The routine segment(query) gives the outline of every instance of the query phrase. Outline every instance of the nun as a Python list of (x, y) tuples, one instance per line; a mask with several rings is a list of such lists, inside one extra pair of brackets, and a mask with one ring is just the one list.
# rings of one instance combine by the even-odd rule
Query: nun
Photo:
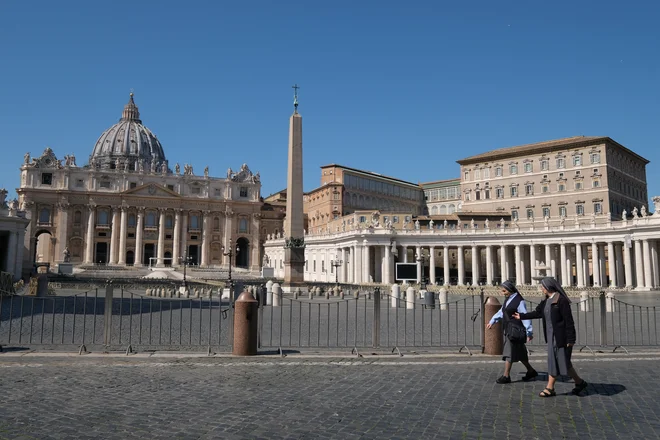
[(530, 342), (533, 338), (533, 328), (530, 320), (520, 321), (512, 318), (513, 313), (517, 312), (523, 314), (527, 312), (524, 299), (516, 287), (512, 282), (507, 280), (501, 284), (501, 292), (505, 297), (505, 301), (501, 308), (491, 319), (487, 325), (487, 329), (491, 329), (493, 325), (501, 320), (503, 321), (504, 337), (503, 360), (505, 361), (504, 374), (497, 379), (495, 383), (502, 384), (506, 384), (511, 383), (510, 373), (513, 363), (520, 362), (526, 367), (527, 371), (526, 375), (521, 379), (524, 381), (530, 381), (539, 375), (529, 362), (528, 354), (525, 342)]
[(514, 313), (513, 317), (520, 320), (531, 319), (542, 319), (545, 339), (548, 345), (547, 355), (548, 361), (548, 378), (547, 387), (538, 395), (544, 398), (556, 396), (555, 387), (556, 378), (560, 375), (570, 376), (575, 383), (572, 393), (577, 395), (587, 388), (587, 382), (578, 376), (571, 362), (572, 349), (576, 341), (576, 331), (568, 297), (559, 283), (553, 277), (548, 277), (541, 280), (541, 287), (546, 298), (538, 305), (534, 311), (527, 313)]

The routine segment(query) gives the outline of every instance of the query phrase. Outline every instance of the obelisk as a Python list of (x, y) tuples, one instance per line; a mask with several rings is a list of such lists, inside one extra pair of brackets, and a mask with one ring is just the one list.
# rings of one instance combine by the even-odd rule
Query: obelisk
[(304, 278), (304, 266), (305, 258), (304, 251), (305, 245), (304, 241), (303, 184), (302, 132), (302, 118), (298, 111), (298, 99), (297, 92), (298, 88), (297, 83), (294, 87), (294, 111), (290, 118), (289, 133), (286, 208), (286, 215), (284, 224), (285, 240), (285, 256), (284, 260), (285, 270), (284, 282), (282, 288), (284, 292), (291, 293), (298, 287), (304, 290), (303, 286)]

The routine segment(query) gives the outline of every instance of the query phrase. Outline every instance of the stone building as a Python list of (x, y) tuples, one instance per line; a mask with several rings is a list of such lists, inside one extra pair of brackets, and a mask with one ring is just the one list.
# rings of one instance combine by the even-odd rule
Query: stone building
[(580, 137), (575, 137), (500, 149), (459, 160), (461, 176), (461, 190), (464, 210), (479, 211), (493, 211), (511, 214), (512, 218), (549, 218), (551, 222), (558, 222), (561, 217), (588, 216), (594, 215), (600, 219), (604, 218), (619, 219), (625, 209), (630, 211), (632, 207), (645, 205), (648, 200), (646, 185), (646, 168), (647, 160), (608, 137)]
[(24, 248), (23, 244), (25, 240), (25, 230), (30, 221), (25, 218), (25, 213), (19, 210), (19, 204), (17, 200), (13, 200), (8, 203), (6, 202), (7, 190), (3, 188), (0, 191), (0, 271), (10, 273), (16, 281), (21, 277)]
[(423, 209), (423, 213), (430, 216), (443, 215), (449, 215), (462, 209), (462, 203), (461, 190), (460, 186), (461, 182), (460, 178), (453, 179), (422, 183), (420, 185), (424, 192), (424, 197), (425, 205)]
[(132, 92), (120, 120), (102, 133), (93, 148), (87, 164), (79, 166), (74, 156), (65, 156), (62, 162), (49, 147), (40, 156), (32, 158), (28, 152), (21, 168), (20, 186), (17, 190), (20, 206), (31, 220), (25, 236), (24, 270), (29, 270), (33, 261), (61, 262), (67, 254), (72, 263), (80, 267), (96, 265), (137, 266), (179, 266), (185, 256), (191, 264), (212, 268), (227, 267), (229, 262), (224, 250), (238, 248), (233, 264), (256, 272), (260, 269), (261, 198), (259, 173), (253, 174), (245, 163), (235, 172), (231, 168), (221, 177), (211, 177), (208, 165), (200, 175), (195, 174), (192, 165), (177, 163), (171, 167), (160, 141), (141, 121)]

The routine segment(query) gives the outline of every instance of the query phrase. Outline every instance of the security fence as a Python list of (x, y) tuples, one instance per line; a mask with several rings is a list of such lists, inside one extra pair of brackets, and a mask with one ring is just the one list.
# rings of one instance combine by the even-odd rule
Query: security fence
[[(322, 349), (346, 350), (358, 355), (368, 349), (379, 349), (394, 353), (453, 350), (470, 354), (483, 351), (486, 332), (498, 331), (500, 326), (487, 331), (484, 316), (486, 295), (483, 289), (459, 298), (432, 292), (400, 294), (373, 289), (332, 289), (305, 295), (283, 295), (260, 286), (249, 286), (259, 300), (258, 344), (262, 352), (270, 350), (280, 352)], [(99, 350), (130, 352), (156, 350), (204, 351), (210, 354), (232, 351), (234, 311), (231, 298), (222, 298), (218, 291), (207, 290), (203, 297), (186, 297), (171, 291), (156, 297), (110, 285), (103, 289), (94, 289), (75, 295), (42, 297), (15, 295), (0, 296), (0, 348), (17, 347), (76, 350), (80, 353)], [(621, 301), (602, 291), (598, 296), (585, 297), (571, 304), (577, 335), (576, 347), (583, 351), (627, 351), (633, 347), (660, 347), (659, 314), (655, 306), (640, 306)], [(534, 320), (535, 338), (527, 345), (530, 351), (545, 349), (541, 320)], [(538, 299), (527, 300), (528, 311), (536, 308)]]

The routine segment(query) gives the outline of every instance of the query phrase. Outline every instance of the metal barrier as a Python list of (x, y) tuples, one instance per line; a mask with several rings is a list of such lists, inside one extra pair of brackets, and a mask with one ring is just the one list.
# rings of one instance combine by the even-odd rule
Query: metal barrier
[(220, 298), (152, 298), (121, 289), (119, 297), (115, 297), (112, 287), (108, 287), (102, 295), (97, 289), (72, 296), (51, 296), (45, 297), (23, 296), (0, 297), (0, 349), (9, 346), (76, 347), (80, 354), (88, 353), (88, 347), (105, 350), (125, 350), (127, 354), (133, 353), (136, 348), (143, 350), (170, 349), (195, 349), (206, 348), (209, 355), (215, 350), (230, 351), (233, 341), (233, 310), (228, 303), (223, 303)]

